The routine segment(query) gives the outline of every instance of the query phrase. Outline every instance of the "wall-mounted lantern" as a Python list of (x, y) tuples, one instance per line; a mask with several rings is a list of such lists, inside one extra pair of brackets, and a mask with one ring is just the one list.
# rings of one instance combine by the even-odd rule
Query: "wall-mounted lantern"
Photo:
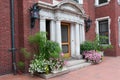
[(31, 29), (34, 28), (36, 19), (37, 19), (41, 18), (39, 16), (39, 12), (40, 10), (38, 6), (38, 3), (35, 3), (32, 7), (31, 9), (30, 7), (30, 13), (31, 25)]
[(91, 21), (90, 17), (87, 19), (85, 19), (85, 31), (88, 32), (91, 26), (92, 22), (92, 19)]

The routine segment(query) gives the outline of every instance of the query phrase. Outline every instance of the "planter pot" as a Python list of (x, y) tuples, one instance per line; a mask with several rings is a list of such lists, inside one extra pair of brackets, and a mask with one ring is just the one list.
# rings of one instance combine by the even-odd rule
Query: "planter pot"
[(60, 70), (51, 71), (53, 72), (48, 74), (40, 73), (36, 73), (36, 75), (42, 78), (46, 79), (50, 78), (61, 75), (65, 74), (71, 71), (67, 70), (69, 69), (64, 69), (64, 68)]
[(104, 56), (104, 51), (101, 51), (97, 53), (101, 54), (102, 58), (100, 59), (103, 60)]

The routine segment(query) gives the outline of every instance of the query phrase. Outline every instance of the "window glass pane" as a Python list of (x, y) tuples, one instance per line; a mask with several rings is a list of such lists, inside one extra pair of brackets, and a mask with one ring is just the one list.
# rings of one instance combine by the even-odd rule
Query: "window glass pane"
[(68, 42), (68, 27), (67, 27), (64, 25), (62, 25), (61, 29), (62, 41), (63, 42)]
[(105, 3), (109, 1), (107, 0), (99, 0), (99, 4)]
[(101, 20), (103, 21), (99, 21), (99, 34), (100, 36), (104, 36), (108, 37), (108, 39), (101, 39), (103, 45), (104, 44), (109, 44), (109, 32), (108, 29), (109, 31), (108, 26), (108, 20)]
[(64, 53), (68, 53), (68, 45), (62, 45), (62, 52)]
[(75, 0), (73, 1), (79, 2), (79, 0)]

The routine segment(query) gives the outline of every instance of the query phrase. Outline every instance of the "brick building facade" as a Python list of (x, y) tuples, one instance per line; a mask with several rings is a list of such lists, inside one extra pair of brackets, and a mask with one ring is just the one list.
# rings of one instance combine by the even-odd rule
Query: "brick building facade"
[[(79, 0), (83, 2), (78, 5), (82, 5), (82, 7), (87, 15), (91, 17), (89, 18), (92, 19), (92, 23), (91, 27), (89, 31), (85, 33), (85, 40), (92, 40), (95, 38), (96, 34), (100, 34), (100, 30), (98, 30), (96, 29), (100, 29), (101, 24), (109, 26), (106, 28), (105, 29), (108, 35), (109, 39), (109, 44), (111, 44), (115, 47), (113, 49), (105, 51), (105, 55), (114, 56), (120, 56), (120, 52), (119, 54), (120, 48), (120, 11), (119, 13), (120, 6), (120, 2), (116, 0), (105, 0), (102, 2), (99, 1), (101, 0)], [(15, 35), (14, 33), (15, 39), (15, 46), (17, 50), (16, 51), (16, 61), (18, 61), (22, 59), (24, 60), (21, 56), (20, 49), (23, 47), (29, 48), (29, 45), (27, 40), (29, 35), (31, 35), (30, 20), (30, 14), (29, 10), (31, 6), (35, 3), (41, 2), (47, 4), (53, 5), (54, 4), (56, 0), (14, 0), (15, 16)], [(11, 47), (11, 28), (10, 23), (11, 25), (10, 16), (10, 1), (0, 0), (1, 5), (0, 6), (0, 44), (0, 55), (1, 53), (0, 60), (0, 75), (12, 72), (12, 54), (9, 50)], [(40, 25), (39, 21), (40, 20), (36, 21), (35, 27), (32, 30), (32, 35), (40, 30), (39, 24)], [(62, 0), (57, 0), (57, 2), (61, 1), (62, 3)], [(72, 3), (78, 4), (74, 2)], [(70, 2), (69, 2), (69, 3), (73, 4)], [(107, 22), (106, 23), (106, 24), (103, 23)], [(102, 29), (101, 30), (102, 32)]]

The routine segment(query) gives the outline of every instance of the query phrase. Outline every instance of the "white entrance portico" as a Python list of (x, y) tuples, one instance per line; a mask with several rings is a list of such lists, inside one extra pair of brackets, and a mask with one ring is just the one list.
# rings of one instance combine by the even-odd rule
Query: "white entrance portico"
[[(84, 40), (85, 41), (84, 23), (84, 17), (85, 17), (83, 8), (78, 4), (74, 2), (67, 0), (65, 1), (63, 1), (55, 5), (54, 3), (54, 5), (50, 4), (46, 4), (46, 3), (40, 1), (39, 4), (39, 6), (41, 9), (39, 13), (40, 15), (40, 31), (47, 31), (48, 26), (46, 28), (46, 24), (48, 25), (48, 21), (50, 23), (49, 28), (50, 26), (50, 40), (58, 42), (63, 51), (63, 53), (70, 53), (70, 57), (79, 58), (81, 58), (80, 51), (80, 42), (81, 44)], [(68, 29), (67, 27), (63, 27), (61, 26), (65, 26), (61, 24), (64, 23), (69, 24)], [(63, 44), (63, 41), (66, 41), (68, 42), (64, 42), (64, 46)], [(67, 33), (63, 31), (68, 31), (68, 33)], [(62, 34), (66, 33), (65, 34), (65, 35)], [(46, 21), (47, 19), (47, 23)], [(68, 39), (67, 37), (68, 35)], [(68, 46), (69, 44), (69, 48)]]

